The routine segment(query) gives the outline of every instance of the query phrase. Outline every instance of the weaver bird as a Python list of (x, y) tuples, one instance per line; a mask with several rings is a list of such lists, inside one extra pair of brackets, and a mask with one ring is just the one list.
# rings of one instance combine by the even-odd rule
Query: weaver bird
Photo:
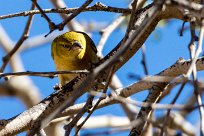
[[(77, 31), (71, 31), (63, 34), (55, 38), (52, 43), (51, 53), (57, 70), (59, 71), (62, 70), (83, 70), (87, 69), (87, 70), (91, 69), (92, 65), (97, 63), (99, 60), (96, 54), (97, 50), (93, 41), (92, 40), (86, 33)], [(67, 83), (77, 76), (79, 74), (60, 74), (59, 76), (60, 84), (63, 85)]]

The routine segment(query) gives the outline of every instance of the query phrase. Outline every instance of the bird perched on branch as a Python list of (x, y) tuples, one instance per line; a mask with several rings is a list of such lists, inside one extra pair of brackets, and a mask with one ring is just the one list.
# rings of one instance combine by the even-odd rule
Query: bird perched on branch
[[(91, 69), (92, 64), (96, 64), (99, 60), (96, 54), (97, 50), (93, 41), (92, 40), (86, 33), (77, 31), (71, 31), (63, 34), (55, 38), (52, 44), (51, 53), (57, 70), (82, 70), (87, 69), (87, 70)], [(61, 74), (58, 76), (60, 81), (61, 85), (63, 85), (67, 83), (77, 76), (79, 74)]]

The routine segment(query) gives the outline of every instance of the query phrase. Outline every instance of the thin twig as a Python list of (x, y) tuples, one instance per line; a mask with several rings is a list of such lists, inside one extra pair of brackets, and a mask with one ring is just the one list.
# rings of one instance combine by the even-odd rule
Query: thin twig
[[(194, 94), (195, 94), (198, 105), (200, 105), (202, 104), (202, 100), (200, 95), (199, 92), (197, 76), (197, 72), (195, 63), (196, 63), (198, 57), (202, 50), (202, 46), (204, 30), (204, 21), (202, 18), (200, 33), (198, 45), (197, 51), (194, 43), (195, 37), (195, 19), (193, 16), (193, 22), (191, 22), (191, 41), (189, 46), (190, 56), (192, 61), (191, 64), (190, 68), (189, 68), (187, 73), (186, 76), (187, 77), (189, 78), (192, 73), (193, 78), (194, 88)], [(200, 131), (200, 135), (204, 136), (204, 109), (201, 107), (199, 107), (200, 119), (200, 127), (201, 127)]]
[(196, 25), (195, 22), (195, 18), (193, 17), (191, 18), (190, 27), (191, 39), (188, 47), (190, 52), (190, 58), (193, 59), (195, 55), (195, 50), (196, 48), (194, 43), (195, 41), (196, 34), (195, 33), (195, 29)]
[(7, 73), (0, 73), (0, 79), (3, 77), (19, 76), (38, 76), (45, 77), (54, 78), (58, 73), (58, 75), (61, 74), (74, 74), (85, 73), (89, 73), (89, 71), (85, 70), (71, 70), (69, 71), (66, 70), (62, 71), (58, 71), (42, 72), (37, 72), (29, 71), (23, 72)]
[(48, 23), (49, 25), (49, 27), (51, 30), (57, 27), (56, 26), (54, 23), (55, 22), (52, 22), (50, 18), (47, 16), (39, 5), (36, 0), (32, 0), (32, 1), (39, 10), (42, 15)]
[[(96, 3), (95, 5), (84, 8), (81, 12), (94, 11), (102, 11), (118, 13), (123, 13), (124, 15), (132, 13), (131, 12), (131, 10), (127, 8), (120, 8), (116, 7), (108, 6), (105, 5), (100, 3)], [(16, 17), (32, 15), (37, 14), (41, 14), (40, 10), (29, 10), (31, 11), (26, 11), (15, 13), (5, 15), (1, 15), (0, 18), (0, 20), (5, 19)], [(43, 13), (61, 13), (68, 14), (76, 12), (79, 9), (77, 8), (59, 8), (55, 9), (42, 9)], [(140, 10), (136, 13), (141, 12), (142, 12), (142, 10)]]
[[(171, 110), (172, 109), (168, 109), (164, 122), (163, 126), (161, 130), (160, 136), (164, 136), (166, 134), (168, 122), (169, 122), (169, 118)], [(171, 105), (174, 105), (176, 101), (180, 95), (186, 83), (182, 83), (182, 84), (178, 92), (174, 98), (171, 103)]]
[(102, 30), (100, 31), (101, 37), (101, 38), (98, 44), (97, 48), (98, 54), (99, 56), (103, 56), (102, 53), (102, 51), (106, 42), (110, 35), (114, 30), (115, 29), (124, 21), (125, 17), (124, 15), (120, 15), (117, 19), (115, 19), (112, 23)]
[(64, 26), (75, 17), (81, 12), (82, 12), (82, 10), (88, 6), (93, 0), (87, 0), (83, 3), (85, 4), (81, 4), (83, 5), (80, 7), (68, 17), (62, 22), (54, 27), (50, 27), (50, 32), (45, 36), (47, 36), (55, 30), (57, 29), (61, 30), (59, 31), (63, 30)]
[(185, 110), (183, 111), (187, 110), (186, 111), (194, 110), (200, 107), (204, 107), (204, 105), (193, 106), (178, 104), (164, 104), (156, 103), (144, 102), (128, 99), (120, 96), (113, 93), (112, 93), (111, 97), (112, 95), (113, 99), (118, 101), (119, 102), (127, 104), (131, 104), (131, 105), (139, 107), (143, 107), (150, 108), (156, 110)]
[[(198, 83), (197, 78), (195, 79), (193, 75), (194, 85), (194, 92), (198, 105), (203, 104), (202, 102), (202, 98), (200, 94), (199, 93)], [(200, 119), (200, 135), (203, 136), (204, 136), (204, 108), (202, 107), (197, 108), (199, 109)]]
[(84, 106), (79, 112), (73, 119), (69, 124), (64, 126), (65, 132), (65, 136), (69, 136), (73, 127), (75, 127), (77, 123), (85, 113), (89, 110), (90, 110), (91, 107), (92, 109), (92, 102), (94, 98), (93, 94), (92, 96), (91, 94), (87, 100), (86, 104)]
[(142, 50), (142, 59), (141, 63), (142, 63), (144, 69), (145, 75), (148, 75), (148, 72), (146, 60), (146, 54), (145, 45), (143, 43)]
[[(3, 63), (0, 69), (1, 74), (4, 70), (10, 59), (20, 47), (22, 44), (28, 37), (32, 22), (33, 16), (34, 15), (30, 15), (27, 21), (26, 25), (24, 29), (24, 31), (21, 37), (12, 50), (5, 56), (4, 56), (2, 60), (3, 60)], [(35, 9), (35, 5), (33, 4), (32, 3), (31, 10)]]
[(133, 2), (131, 4), (132, 7), (130, 19), (127, 27), (126, 36), (128, 36), (131, 29), (133, 28), (136, 17), (135, 12), (136, 14), (137, 8), (137, 1), (139, 0), (133, 0)]
[[(202, 99), (200, 93), (199, 95), (198, 81), (197, 76), (196, 65), (194, 65), (193, 74), (192, 72), (194, 84), (194, 94), (195, 94), (198, 105), (202, 104)], [(202, 18), (201, 27), (199, 39), (198, 48), (195, 54), (194, 59), (197, 60), (198, 54), (201, 53), (202, 47), (203, 38), (204, 30), (204, 21)], [(201, 107), (199, 107), (200, 119), (200, 135), (203, 136), (204, 136), (204, 109)]]
[[(191, 63), (191, 65), (188, 71), (185, 76), (189, 78), (191, 74), (195, 68), (195, 64), (197, 60), (199, 55), (202, 51), (202, 47), (203, 37), (204, 30), (203, 26), (202, 26), (200, 32), (200, 36), (197, 50), (196, 50), (195, 54)], [(204, 22), (202, 20), (202, 25), (203, 25)]]
[(61, 30), (63, 30), (64, 26), (71, 20), (75, 17), (81, 12), (82, 12), (82, 10), (88, 6), (93, 0), (85, 0), (87, 1), (83, 3), (85, 4), (81, 4), (83, 5), (80, 7), (67, 18), (61, 23), (58, 25), (58, 29)]
[[(68, 26), (69, 30), (76, 31), (80, 31), (85, 32), (85, 27), (79, 23), (76, 19), (72, 19), (68, 24), (67, 22), (67, 28)], [(68, 8), (68, 7), (65, 2), (66, 1), (60, 0), (62, 1), (54, 0), (50, 0), (52, 4), (53, 4), (55, 8), (59, 9), (63, 9)], [(67, 18), (69, 15), (70, 14), (63, 14), (59, 13), (59, 14), (63, 20)]]
[[(96, 109), (99, 104), (104, 98), (105, 97), (100, 97), (94, 106), (91, 110), (88, 115), (81, 124), (77, 126), (77, 129), (75, 135), (76, 136), (81, 128), (84, 124), (89, 118)], [(105, 94), (107, 91), (109, 85), (111, 81), (111, 77), (112, 77), (114, 73), (113, 74), (114, 69), (114, 65), (110, 70), (109, 74), (107, 78), (106, 84), (104, 88), (102, 93)]]
[(137, 15), (135, 14), (137, 11), (137, 0), (134, 0), (131, 4), (132, 7), (130, 19), (128, 23), (125, 35), (122, 42), (124, 43), (128, 38), (130, 34), (131, 36), (131, 31), (134, 26), (134, 23)]
[(185, 25), (186, 21), (183, 21), (182, 26), (179, 32), (180, 36), (183, 36), (183, 32), (185, 28)]

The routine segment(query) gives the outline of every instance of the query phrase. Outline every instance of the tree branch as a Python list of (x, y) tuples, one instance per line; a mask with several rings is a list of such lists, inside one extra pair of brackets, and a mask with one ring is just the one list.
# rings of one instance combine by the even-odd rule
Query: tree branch
[[(13, 56), (15, 52), (19, 49), (22, 44), (28, 37), (31, 26), (32, 21), (33, 17), (33, 15), (30, 15), (27, 21), (23, 34), (12, 50), (5, 56), (4, 56), (2, 60), (3, 60), (3, 63), (0, 69), (1, 74), (4, 70), (11, 57)], [(31, 9), (35, 9), (34, 3), (33, 5), (32, 3)]]
[[(106, 79), (105, 76), (109, 69), (105, 70), (108, 67), (117, 63), (115, 71), (117, 70), (134, 55), (143, 44), (146, 39), (151, 33), (155, 28), (157, 24), (162, 18), (166, 18), (170, 17), (170, 15), (178, 17), (182, 17), (182, 14), (171, 15), (172, 14), (167, 6), (167, 10), (158, 13), (151, 19), (145, 16), (151, 16), (153, 14), (148, 14), (149, 12), (154, 13), (153, 11), (158, 9), (151, 5), (147, 8), (144, 8), (142, 12), (138, 15), (138, 19), (136, 21), (135, 25), (136, 30), (133, 30), (133, 33), (127, 41), (121, 46), (120, 42), (117, 47), (107, 56), (105, 57), (104, 62), (93, 70), (89, 75), (83, 74), (76, 78), (64, 87), (61, 91), (53, 93), (50, 97), (47, 98), (37, 105), (15, 117), (11, 119), (2, 121), (0, 127), (2, 127), (0, 133), (1, 135), (8, 134), (14, 134), (21, 131), (29, 128), (29, 126), (34, 125), (32, 131), (36, 132), (40, 128), (34, 129), (36, 124), (37, 128), (40, 125), (35, 122), (42, 122), (41, 127), (43, 127), (53, 118), (58, 114), (66, 107), (72, 105), (75, 100), (84, 93), (91, 87), (93, 82), (96, 78), (103, 77), (102, 79)], [(178, 75), (177, 70), (174, 66), (170, 68), (171, 72), (167, 70), (160, 73), (160, 75)], [(124, 96), (128, 96), (133, 94), (133, 91), (128, 90), (128, 88), (126, 92), (123, 92), (119, 95)], [(199, 63), (201, 67), (198, 66), (198, 70), (203, 68), (203, 59), (199, 59), (201, 60), (196, 62), (197, 66)], [(180, 68), (185, 71), (186, 69), (185, 65), (189, 66), (185, 62)], [(146, 83), (148, 89), (152, 87), (152, 83)], [(70, 93), (74, 90), (79, 93), (73, 93), (71, 96)], [(11, 127), (14, 125), (19, 127), (17, 128)], [(179, 66), (179, 64), (174, 64)], [(104, 71), (101, 73), (99, 72)], [(104, 78), (103, 76), (104, 73)], [(139, 86), (142, 87), (144, 86)]]
[[(108, 6), (105, 5), (100, 3), (96, 3), (95, 5), (88, 7), (84, 8), (81, 12), (94, 11), (99, 11), (112, 12), (117, 13), (130, 14), (131, 10), (130, 9), (120, 8)], [(31, 11), (27, 11), (16, 13), (6, 15), (2, 15), (0, 16), (0, 20), (10, 18), (24, 16), (32, 15), (36, 14), (40, 14), (42, 13), (38, 10), (29, 10)], [(41, 10), (45, 13), (61, 13), (68, 14), (76, 12), (79, 9), (77, 8), (66, 8), (62, 7), (64, 8), (50, 9), (43, 9)]]

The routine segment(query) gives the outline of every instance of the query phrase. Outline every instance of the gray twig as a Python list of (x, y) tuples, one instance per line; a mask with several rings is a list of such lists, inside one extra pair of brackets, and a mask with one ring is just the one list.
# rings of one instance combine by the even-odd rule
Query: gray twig
[[(33, 16), (34, 15), (30, 15), (27, 21), (26, 25), (24, 29), (24, 31), (21, 37), (12, 50), (5, 56), (4, 56), (2, 60), (3, 60), (3, 63), (0, 69), (0, 72), (3, 72), (6, 66), (10, 59), (20, 47), (22, 44), (28, 37), (32, 22)], [(35, 9), (35, 5), (33, 4), (32, 3), (31, 10)]]

